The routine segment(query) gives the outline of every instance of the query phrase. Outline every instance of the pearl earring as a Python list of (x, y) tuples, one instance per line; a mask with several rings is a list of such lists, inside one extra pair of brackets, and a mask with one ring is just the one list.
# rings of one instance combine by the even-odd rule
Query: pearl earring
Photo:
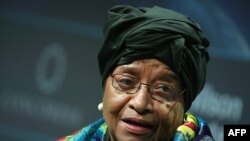
[(102, 111), (103, 107), (103, 102), (102, 102), (98, 104), (98, 110), (101, 111)]

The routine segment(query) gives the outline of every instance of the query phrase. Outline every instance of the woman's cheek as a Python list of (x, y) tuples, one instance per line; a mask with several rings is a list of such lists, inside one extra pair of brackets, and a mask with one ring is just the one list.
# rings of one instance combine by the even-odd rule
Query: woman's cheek
[[(158, 135), (160, 137), (168, 138), (172, 138), (174, 135), (178, 126), (182, 124), (184, 113), (182, 109), (183, 109), (181, 105), (176, 103), (177, 104), (173, 105), (172, 106), (170, 109), (168, 105), (158, 107), (157, 115), (159, 119), (160, 123), (160, 125), (158, 131), (159, 132)], [(162, 131), (166, 131), (163, 135)]]
[[(113, 114), (119, 114), (119, 113), (126, 105), (126, 104), (129, 100), (129, 96), (124, 94), (118, 93), (117, 90), (114, 89), (109, 87), (109, 88), (106, 87), (105, 89), (103, 101), (104, 107), (103, 112), (107, 112)], [(109, 111), (106, 111), (107, 110)]]

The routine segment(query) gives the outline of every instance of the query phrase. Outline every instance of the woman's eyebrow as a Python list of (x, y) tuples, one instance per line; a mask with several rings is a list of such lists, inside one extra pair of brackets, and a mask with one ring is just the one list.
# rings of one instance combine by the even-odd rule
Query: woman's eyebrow
[(180, 77), (177, 75), (179, 74), (177, 74), (168, 68), (164, 68), (163, 70), (165, 71), (162, 71), (162, 73), (157, 74), (157, 77), (161, 77), (169, 79), (170, 78), (176, 80), (180, 80)]
[(179, 79), (180, 78), (176, 75), (171, 73), (172, 74), (164, 74), (166, 73), (162, 74), (164, 73), (158, 73), (160, 74), (156, 75), (156, 78), (160, 80), (169, 81), (178, 81)]
[(135, 65), (121, 65), (123, 66), (119, 66), (117, 69), (117, 71), (132, 71), (136, 72), (139, 71), (140, 67), (139, 67)]

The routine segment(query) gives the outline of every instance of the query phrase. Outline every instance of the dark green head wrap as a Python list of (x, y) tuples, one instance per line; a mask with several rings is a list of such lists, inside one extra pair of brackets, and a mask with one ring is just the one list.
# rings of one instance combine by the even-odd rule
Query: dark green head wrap
[(151, 8), (135, 8), (135, 7), (119, 5), (110, 9), (109, 14), (109, 20), (104, 27), (105, 38), (100, 51), (98, 55), (99, 67), (103, 82), (105, 84), (106, 79), (116, 66), (131, 63), (136, 60), (151, 58), (155, 58), (171, 67), (181, 78), (186, 89), (185, 98), (185, 110), (189, 109), (193, 101), (203, 88), (206, 77), (206, 66), (209, 59), (209, 56), (206, 50), (209, 44), (208, 40), (204, 36), (199, 26), (188, 17), (176, 12), (155, 6)]

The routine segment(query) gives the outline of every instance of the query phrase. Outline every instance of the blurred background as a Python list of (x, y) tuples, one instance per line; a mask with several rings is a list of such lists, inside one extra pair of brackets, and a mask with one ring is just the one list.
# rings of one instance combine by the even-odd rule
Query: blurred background
[(116, 4), (129, 4), (135, 6), (152, 6), (156, 5), (178, 11), (191, 17), (200, 24), (211, 43), (209, 50), (211, 57), (208, 67), (207, 82), (205, 87), (189, 111), (198, 114), (207, 120), (211, 127), (212, 133), (217, 141), (223, 141), (223, 124), (250, 124), (249, 102), (250, 56), (250, 27), (249, 12), (250, 2), (246, 0), (229, 1), (225, 0), (175, 0), (143, 1), (118, 0), (100, 1), (94, 0), (90, 1), (76, 0), (67, 1), (63, 0), (0, 0), (0, 141), (7, 141), (51, 141), (63, 136), (70, 134), (102, 116), (96, 108), (102, 97), (101, 81), (96, 57), (102, 41), (102, 27), (107, 19), (107, 10)]

